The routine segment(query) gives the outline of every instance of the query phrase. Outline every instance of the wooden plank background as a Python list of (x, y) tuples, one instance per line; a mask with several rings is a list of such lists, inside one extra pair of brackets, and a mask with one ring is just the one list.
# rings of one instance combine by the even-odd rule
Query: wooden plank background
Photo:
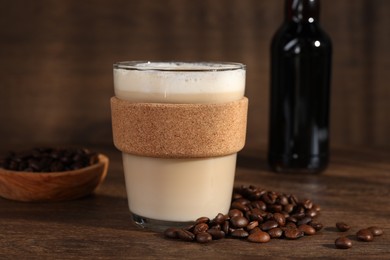
[[(186, 60), (233, 61), (245, 63), (247, 67), (247, 87), (246, 94), (250, 100), (250, 107), (246, 151), (263, 151), (267, 141), (269, 84), (269, 46), (272, 35), (283, 20), (283, 0), (163, 0), (111, 0), (64, 0), (60, 1), (46, 0), (0, 0), (0, 147), (5, 148), (16, 146), (34, 146), (38, 144), (50, 144), (112, 145), (109, 99), (113, 94), (112, 73), (112, 63), (122, 60)], [(390, 149), (390, 90), (390, 33), (390, 0), (328, 0), (322, 2), (321, 22), (333, 40), (334, 50), (332, 89), (331, 128), (332, 145), (359, 145)]]

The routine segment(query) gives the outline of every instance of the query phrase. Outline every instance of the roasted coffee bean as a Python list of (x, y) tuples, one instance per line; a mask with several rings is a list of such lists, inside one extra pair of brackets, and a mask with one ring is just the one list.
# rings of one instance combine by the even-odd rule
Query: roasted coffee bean
[(228, 214), (230, 218), (237, 217), (235, 216), (240, 216), (242, 217), (244, 215), (242, 211), (237, 209), (231, 209)]
[(182, 228), (188, 231), (192, 232), (196, 224), (192, 224), (188, 226), (184, 228)]
[(341, 249), (348, 249), (352, 247), (352, 241), (346, 237), (340, 237), (335, 240), (335, 244), (336, 248)]
[(230, 223), (229, 221), (225, 221), (223, 225), (222, 226), (222, 231), (226, 234), (228, 234), (229, 233)]
[(283, 234), (283, 230), (280, 228), (274, 228), (270, 229), (269, 231), (267, 231), (271, 238), (278, 238), (282, 237)]
[(199, 243), (207, 243), (211, 241), (212, 241), (212, 235), (207, 232), (201, 232), (203, 233), (198, 233), (196, 236), (196, 241)]
[(305, 224), (300, 225), (298, 226), (298, 230), (303, 232), (306, 235), (313, 235), (317, 232), (316, 231), (312, 226)]
[(183, 229), (179, 229), (175, 232), (177, 233), (177, 237), (182, 240), (185, 241), (193, 241), (195, 239), (195, 235), (189, 231)]
[(230, 219), (230, 222), (233, 227), (238, 228), (242, 228), (247, 226), (249, 222), (247, 218), (238, 216), (236, 217), (234, 217)]
[(248, 241), (256, 243), (266, 243), (270, 241), (270, 235), (266, 232), (262, 231), (258, 231), (249, 235), (247, 239), (248, 239)]
[(372, 227), (366, 228), (371, 231), (371, 233), (375, 236), (381, 236), (383, 234), (383, 230), (378, 227), (374, 226), (370, 226)]
[(293, 211), (294, 207), (294, 205), (292, 204), (286, 204), (288, 205), (284, 205), (283, 210), (284, 211), (288, 213), (291, 213)]
[(301, 231), (296, 228), (288, 228), (284, 230), (284, 236), (288, 239), (294, 240), (300, 238), (304, 236), (304, 232)]
[(317, 210), (309, 209), (311, 210), (307, 210), (305, 214), (306, 214), (307, 217), (309, 217), (313, 218), (317, 216), (318, 215), (318, 211)]
[(311, 209), (313, 205), (312, 201), (308, 199), (306, 199), (304, 200), (300, 203), (305, 209)]
[(312, 218), (307, 216), (303, 218), (298, 221), (297, 224), (299, 226), (301, 225), (310, 223), (312, 220)]
[(239, 203), (243, 205), (247, 205), (246, 206), (250, 205), (251, 201), (247, 199), (243, 198), (241, 198), (236, 200), (233, 202)]
[(316, 231), (319, 231), (323, 228), (323, 224), (322, 224), (318, 222), (312, 222), (308, 224), (313, 227)]
[(291, 194), (290, 196), (289, 194), (289, 200), (290, 204), (297, 205), (298, 201), (298, 199), (295, 195)]
[(259, 225), (258, 221), (251, 221), (246, 227), (247, 230), (249, 231), (253, 229)]
[(200, 233), (206, 232), (209, 228), (209, 226), (205, 223), (200, 223), (196, 225), (195, 226), (193, 229), (193, 233), (196, 235)]
[(287, 222), (285, 226), (287, 228), (297, 228), (297, 225), (293, 222)]
[(296, 218), (292, 216), (286, 218), (286, 222), (298, 223), (297, 222), (298, 220)]
[(336, 225), (337, 229), (340, 231), (344, 232), (349, 230), (350, 228), (350, 226), (344, 222), (337, 222)]
[(234, 192), (232, 196), (232, 200), (235, 200), (243, 197), (240, 193), (236, 192)]
[(233, 209), (237, 209), (242, 211), (245, 212), (250, 210), (248, 206), (245, 205), (235, 201), (233, 203), (232, 201), (231, 208)]
[(279, 204), (272, 204), (274, 205), (270, 205), (268, 208), (271, 212), (275, 213), (276, 212), (281, 212), (283, 210), (283, 206)]
[(277, 203), (283, 206), (287, 205), (289, 202), (288, 203), (288, 198), (284, 195), (279, 195), (277, 199)]
[(231, 236), (234, 238), (245, 238), (249, 236), (249, 233), (246, 231), (242, 229), (238, 229), (234, 230), (232, 233), (231, 231)]
[(285, 216), (281, 213), (274, 213), (273, 215), (273, 219), (277, 222), (279, 226), (284, 226), (286, 224), (286, 220)]
[(178, 236), (177, 231), (180, 229), (174, 228), (169, 228), (165, 230), (164, 233), (164, 234), (166, 237), (175, 239), (179, 237)]
[(303, 212), (300, 212), (292, 214), (291, 217), (292, 218), (296, 219), (297, 221), (302, 219), (305, 218), (306, 214), (305, 216), (304, 210)]
[(202, 217), (198, 218), (195, 222), (196, 224), (205, 223), (209, 223), (210, 221), (211, 220), (207, 217)]
[(257, 208), (263, 210), (264, 212), (267, 208), (266, 204), (262, 201), (261, 200), (258, 200), (251, 202), (250, 206), (251, 204), (252, 208)]
[(369, 242), (373, 241), (374, 237), (373, 233), (368, 229), (363, 229), (359, 230), (356, 234), (358, 240), (360, 241)]
[(213, 219), (212, 223), (213, 222), (217, 224), (219, 224), (219, 225), (224, 223), (226, 219), (226, 216), (220, 213)]
[(251, 234), (262, 230), (258, 227), (257, 227), (253, 228), (253, 229), (249, 231), (249, 234)]
[(212, 239), (216, 240), (221, 239), (225, 237), (225, 232), (221, 230), (215, 229), (208, 229), (207, 232), (208, 233), (212, 236)]
[(267, 231), (273, 228), (274, 228), (278, 227), (278, 223), (274, 220), (270, 220), (268, 221), (267, 221), (260, 225), (260, 229), (264, 231)]
[(274, 204), (276, 201), (277, 197), (276, 195), (269, 192), (266, 193), (261, 196), (262, 201), (266, 203), (267, 204)]

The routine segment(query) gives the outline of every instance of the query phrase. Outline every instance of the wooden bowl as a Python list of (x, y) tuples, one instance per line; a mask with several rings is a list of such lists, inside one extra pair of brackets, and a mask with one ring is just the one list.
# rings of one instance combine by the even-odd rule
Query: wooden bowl
[(41, 173), (37, 172), (27, 172), (13, 171), (0, 168), (0, 195), (1, 197), (13, 200), (30, 202), (37, 201), (59, 201), (75, 199), (85, 196), (93, 192), (104, 180), (107, 174), (109, 159), (104, 154), (99, 154), (97, 163), (87, 167), (76, 170), (60, 172)]

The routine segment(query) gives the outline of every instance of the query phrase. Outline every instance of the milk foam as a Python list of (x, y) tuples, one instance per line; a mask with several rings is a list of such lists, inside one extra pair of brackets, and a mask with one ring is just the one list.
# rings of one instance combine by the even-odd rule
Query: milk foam
[(237, 65), (221, 64), (195, 63), (143, 63), (132, 67), (132, 69), (121, 67), (114, 68), (114, 76), (115, 94), (120, 98), (120, 93), (127, 92), (149, 93), (158, 94), (163, 98), (167, 96), (185, 94), (212, 94), (217, 95), (223, 93), (237, 93), (242, 96), (245, 88), (245, 69), (233, 69), (238, 67)]

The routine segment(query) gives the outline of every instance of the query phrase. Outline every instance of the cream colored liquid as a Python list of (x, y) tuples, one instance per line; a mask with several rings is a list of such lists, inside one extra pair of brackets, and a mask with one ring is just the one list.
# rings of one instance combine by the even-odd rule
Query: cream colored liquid
[[(143, 157), (122, 153), (129, 207), (131, 212), (141, 216), (153, 219), (169, 221), (191, 221), (201, 216), (214, 217), (219, 213), (228, 213), (234, 180), (236, 160), (236, 154), (218, 157), (195, 159), (170, 159)], [(144, 72), (116, 69), (114, 75), (115, 94), (118, 98), (134, 102), (199, 103), (221, 103), (239, 99), (244, 96), (245, 76), (245, 70), (222, 72), (186, 73), (181, 73), (177, 75), (167, 72), (151, 72), (144, 78)]]

